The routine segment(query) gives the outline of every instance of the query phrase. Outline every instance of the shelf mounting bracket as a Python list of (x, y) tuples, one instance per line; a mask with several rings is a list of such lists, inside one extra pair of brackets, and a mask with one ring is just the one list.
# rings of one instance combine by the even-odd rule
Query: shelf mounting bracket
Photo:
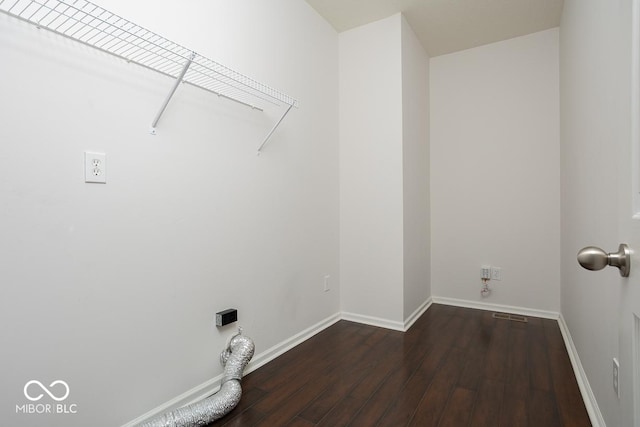
[(160, 109), (156, 115), (151, 125), (150, 132), (152, 135), (156, 135), (156, 127), (167, 106), (184, 77), (196, 55), (195, 52), (191, 52), (190, 56), (185, 63), (180, 73), (176, 79), (169, 93), (162, 104)]
[(268, 141), (277, 128), (295, 104), (290, 104), (289, 106), (281, 117), (276, 123), (271, 130), (267, 135), (260, 146), (259, 147), (257, 151), (257, 155), (259, 156), (261, 152), (262, 149)]

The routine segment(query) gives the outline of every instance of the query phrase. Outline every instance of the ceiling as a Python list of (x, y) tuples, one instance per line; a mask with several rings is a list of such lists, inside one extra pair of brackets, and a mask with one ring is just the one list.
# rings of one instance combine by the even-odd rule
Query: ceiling
[(339, 32), (345, 31), (402, 12), (430, 57), (453, 52), (532, 33), (559, 26), (564, 0), (305, 0)]

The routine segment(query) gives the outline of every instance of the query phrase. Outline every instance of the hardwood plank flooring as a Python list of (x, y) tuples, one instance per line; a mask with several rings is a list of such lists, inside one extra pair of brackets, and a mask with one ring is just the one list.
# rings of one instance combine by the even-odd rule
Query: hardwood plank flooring
[(231, 413), (209, 426), (301, 426), (365, 426), (420, 426), (454, 427), (463, 426), (512, 427), (591, 426), (557, 322), (547, 319), (529, 318), (527, 323), (493, 318), (491, 312), (433, 304), (406, 333), (343, 321), (337, 323), (243, 378), (243, 396), (238, 406)]

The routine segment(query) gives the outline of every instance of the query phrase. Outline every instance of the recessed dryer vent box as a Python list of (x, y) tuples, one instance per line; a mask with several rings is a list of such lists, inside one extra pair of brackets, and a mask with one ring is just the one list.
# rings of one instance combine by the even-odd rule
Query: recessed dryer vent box
[(237, 309), (228, 309), (223, 311), (216, 313), (216, 326), (220, 327), (237, 321)]

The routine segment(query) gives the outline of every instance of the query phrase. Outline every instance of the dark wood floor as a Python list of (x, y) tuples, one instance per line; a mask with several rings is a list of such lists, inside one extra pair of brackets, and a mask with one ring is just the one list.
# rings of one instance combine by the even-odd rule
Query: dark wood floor
[(216, 426), (403, 426), (505, 426), (510, 427), (587, 426), (591, 425), (556, 321), (529, 317), (527, 323), (496, 319), (489, 312), (434, 304), (406, 333), (341, 321), (245, 377), (241, 402), (230, 414), (211, 425)]

